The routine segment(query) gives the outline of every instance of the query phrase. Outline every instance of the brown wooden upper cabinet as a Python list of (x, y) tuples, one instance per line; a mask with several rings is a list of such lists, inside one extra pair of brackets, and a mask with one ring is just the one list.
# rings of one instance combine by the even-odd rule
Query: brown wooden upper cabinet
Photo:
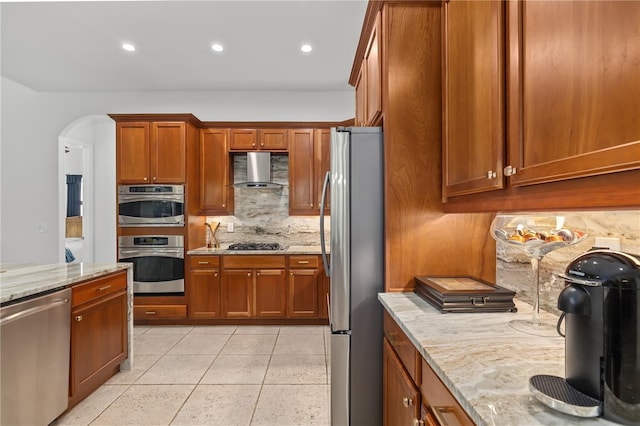
[(229, 151), (251, 151), (260, 150), (286, 152), (289, 147), (288, 136), (288, 129), (230, 129), (230, 136)]
[(186, 124), (182, 122), (117, 122), (116, 127), (116, 145), (117, 181), (124, 184), (185, 183), (186, 167)]
[(451, 0), (443, 6), (443, 141), (443, 197), (467, 194), (503, 188), (502, 168), (505, 149), (504, 74), (504, 2), (493, 1), (483, 2)]
[(507, 2), (508, 22), (507, 34), (508, 38), (507, 74), (509, 90), (508, 97), (508, 160), (505, 173), (513, 187), (640, 168), (640, 46), (639, 40), (640, 1), (590, 1), (568, 2), (544, 1), (525, 1), (521, 2)]
[(637, 41), (640, 2), (602, 1), (558, 2), (554, 1), (474, 2), (452, 0), (444, 5), (444, 79), (443, 196), (447, 197), (510, 187), (520, 187), (631, 170), (640, 169), (640, 45)]
[[(324, 177), (330, 166), (330, 129), (291, 129), (290, 134), (289, 165), (289, 215), (318, 215), (320, 211), (320, 201)], [(325, 204), (325, 214), (328, 214), (330, 206)]]
[(381, 26), (381, 14), (378, 12), (374, 26), (365, 51), (359, 75), (355, 85), (356, 99), (356, 118), (355, 122), (357, 126), (370, 126), (375, 124), (378, 120), (382, 112), (382, 100), (381, 42), (380, 38)]
[(229, 129), (221, 129), (212, 128), (200, 130), (199, 149), (199, 213), (210, 215), (226, 215), (233, 210), (233, 195), (230, 186), (232, 179), (228, 149)]

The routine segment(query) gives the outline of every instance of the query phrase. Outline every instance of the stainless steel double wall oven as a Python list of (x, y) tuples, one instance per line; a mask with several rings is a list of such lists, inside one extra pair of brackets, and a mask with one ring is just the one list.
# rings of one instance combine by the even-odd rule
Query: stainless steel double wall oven
[(118, 225), (123, 228), (140, 227), (140, 232), (135, 235), (121, 235), (118, 239), (118, 261), (133, 263), (134, 295), (184, 295), (184, 260), (185, 254), (184, 235), (164, 235), (172, 233), (161, 231), (167, 227), (184, 227), (185, 219), (185, 208), (184, 185), (120, 185), (118, 189)]

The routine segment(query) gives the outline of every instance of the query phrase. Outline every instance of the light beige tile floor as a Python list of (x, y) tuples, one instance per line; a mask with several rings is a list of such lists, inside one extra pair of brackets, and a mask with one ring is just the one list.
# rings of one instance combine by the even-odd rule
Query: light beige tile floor
[(55, 421), (51, 426), (81, 425), (195, 425), (199, 426), (216, 425), (257, 425), (278, 426), (329, 425), (329, 398), (330, 334), (327, 326), (135, 326), (133, 343), (134, 357), (132, 371), (119, 373), (66, 414)]

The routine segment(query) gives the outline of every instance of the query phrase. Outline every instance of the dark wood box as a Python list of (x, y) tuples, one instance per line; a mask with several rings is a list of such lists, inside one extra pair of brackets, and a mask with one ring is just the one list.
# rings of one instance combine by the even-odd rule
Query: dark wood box
[(517, 312), (513, 299), (515, 292), (470, 276), (415, 276), (415, 293), (431, 304), (442, 313), (453, 312)]

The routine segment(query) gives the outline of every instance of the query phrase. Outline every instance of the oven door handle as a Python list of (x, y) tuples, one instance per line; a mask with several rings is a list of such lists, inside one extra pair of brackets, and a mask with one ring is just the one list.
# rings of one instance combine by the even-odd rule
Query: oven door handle
[(153, 195), (142, 196), (140, 195), (119, 195), (118, 200), (119, 204), (131, 202), (148, 201), (174, 201), (184, 203), (184, 195), (163, 195), (155, 194)]
[(119, 253), (119, 258), (146, 257), (153, 256), (167, 257), (184, 258), (184, 249), (148, 249), (143, 250), (139, 249), (121, 249), (117, 252)]

